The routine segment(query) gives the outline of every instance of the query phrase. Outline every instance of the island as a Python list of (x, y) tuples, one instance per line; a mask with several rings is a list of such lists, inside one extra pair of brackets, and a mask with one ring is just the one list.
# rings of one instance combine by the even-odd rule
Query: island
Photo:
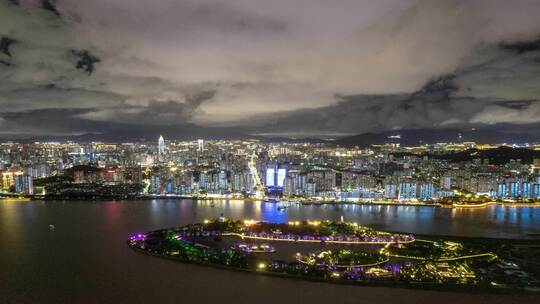
[[(127, 242), (129, 246), (137, 251), (182, 262), (284, 277), (339, 283), (437, 289), (454, 289), (475, 291), (488, 290), (500, 290), (504, 292), (538, 292), (540, 284), (535, 277), (538, 270), (520, 263), (520, 254), (534, 255), (539, 249), (538, 245), (508, 246), (508, 242), (473, 240), (461, 242), (451, 238), (439, 237), (420, 237), (410, 234), (379, 231), (355, 223), (328, 221), (293, 221), (286, 223), (273, 223), (250, 220), (235, 220), (222, 217), (200, 223), (136, 234), (130, 237)], [(521, 252), (514, 248), (523, 248)]]

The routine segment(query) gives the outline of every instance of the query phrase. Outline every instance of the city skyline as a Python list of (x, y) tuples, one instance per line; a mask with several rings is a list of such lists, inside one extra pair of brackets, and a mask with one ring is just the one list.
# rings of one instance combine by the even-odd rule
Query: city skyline
[(241, 138), (255, 135), (309, 137), (333, 137), (369, 133), (418, 130), (452, 131), (451, 141), (464, 129), (494, 134), (501, 132), (522, 142), (539, 139), (540, 129), (539, 75), (540, 27), (537, 21), (540, 5), (537, 1), (341, 1), (282, 1), (267, 3), (248, 1), (161, 1), (155, 5), (144, 1), (70, 1), (0, 0), (0, 139), (64, 138), (121, 139), (152, 139), (163, 132), (167, 137), (224, 138)]

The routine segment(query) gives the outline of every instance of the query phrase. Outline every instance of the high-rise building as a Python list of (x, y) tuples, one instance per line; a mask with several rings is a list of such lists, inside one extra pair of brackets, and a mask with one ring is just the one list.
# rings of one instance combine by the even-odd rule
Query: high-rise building
[(386, 184), (385, 186), (384, 193), (384, 197), (388, 199), (393, 199), (397, 198), (397, 185), (393, 184)]
[(517, 181), (513, 181), (508, 183), (508, 196), (514, 198), (518, 197), (520, 193), (519, 192), (519, 184)]
[(255, 187), (255, 180), (251, 171), (247, 170), (244, 174), (245, 182), (245, 189), (246, 191), (252, 193)]
[(204, 150), (204, 140), (202, 139), (198, 139), (198, 151), (201, 152)]
[(243, 179), (241, 174), (239, 173), (234, 173), (232, 176), (232, 182), (231, 180), (232, 186), (232, 190), (236, 192), (240, 192), (243, 191)]
[(315, 196), (316, 192), (316, 184), (312, 181), (310, 181), (305, 184), (305, 189), (304, 191), (307, 196)]
[(400, 200), (405, 200), (414, 199), (416, 198), (417, 190), (417, 186), (415, 182), (411, 181), (404, 181), (400, 183), (399, 188), (399, 194), (398, 196)]
[(207, 174), (205, 172), (201, 172), (199, 176), (199, 185), (201, 189), (206, 189), (207, 185)]
[(166, 185), (166, 192), (170, 194), (177, 192), (175, 191), (176, 189), (174, 188), (176, 188), (173, 182), (168, 182)]
[(31, 176), (24, 174), (26, 175), (16, 175), (15, 178), (15, 192), (28, 195), (32, 195), (33, 193), (33, 179)]
[(480, 173), (476, 175), (477, 181), (477, 187), (474, 192), (476, 192), (482, 194), (488, 194), (494, 187), (495, 180), (490, 173)]
[(288, 176), (287, 176), (284, 181), (283, 191), (283, 195), (288, 196), (290, 196), (294, 194), (294, 181), (292, 177)]
[(162, 135), (161, 134), (158, 140), (158, 159), (161, 163), (162, 162), (164, 161), (165, 153), (165, 143), (164, 139)]
[(11, 186), (15, 185), (15, 177), (23, 174), (23, 172), (14, 172), (11, 171), (7, 172), (3, 172), (2, 175), (2, 187), (6, 190), (8, 190)]
[(228, 184), (227, 173), (224, 171), (220, 171), (218, 174), (218, 186), (220, 190), (227, 190), (228, 186)]
[(537, 183), (533, 184), (533, 197), (539, 199), (540, 197), (540, 183)]
[(284, 182), (286, 175), (286, 169), (282, 168), (281, 168), (277, 170), (277, 172), (276, 183), (278, 187), (282, 187), (284, 186)]
[(269, 187), (273, 187), (276, 185), (275, 180), (275, 171), (277, 171), (273, 168), (267, 168), (266, 171), (266, 186)]
[(150, 179), (150, 187), (149, 192), (152, 193), (160, 193), (161, 191), (161, 180), (160, 176), (156, 175), (152, 175)]
[(445, 175), (447, 176), (442, 176), (440, 180), (440, 185), (441, 189), (448, 190), (450, 190), (452, 185), (452, 180), (451, 176)]
[(521, 197), (526, 198), (532, 198), (533, 196), (532, 190), (532, 186), (530, 182), (522, 182), (521, 187)]
[(497, 197), (502, 198), (506, 197), (506, 184), (504, 183), (499, 183), (497, 186)]
[(421, 183), (419, 187), (419, 196), (421, 200), (428, 200), (433, 199), (435, 193), (433, 184), (431, 183)]

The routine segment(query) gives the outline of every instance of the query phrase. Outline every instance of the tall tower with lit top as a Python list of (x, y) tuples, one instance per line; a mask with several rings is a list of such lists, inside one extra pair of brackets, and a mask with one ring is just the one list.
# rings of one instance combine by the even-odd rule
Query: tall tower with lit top
[(165, 149), (165, 143), (164, 139), (162, 135), (161, 134), (158, 140), (158, 159), (160, 162), (164, 161)]

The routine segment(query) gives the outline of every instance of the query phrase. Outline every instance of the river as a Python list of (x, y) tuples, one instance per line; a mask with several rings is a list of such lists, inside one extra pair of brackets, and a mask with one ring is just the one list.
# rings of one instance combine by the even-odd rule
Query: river
[[(283, 222), (298, 220), (320, 220), (324, 219), (353, 221), (378, 229), (424, 234), (505, 238), (527, 238), (540, 233), (540, 208), (491, 206), (479, 209), (452, 209), (418, 206), (392, 206), (342, 205), (304, 206), (294, 205), (279, 211), (275, 203), (228, 201), (158, 200), (85, 202), (38, 201), (22, 202), (0, 201), (0, 303), (176, 303), (187, 302), (284, 303), (392, 303), (398, 300), (402, 303), (432, 302), (449, 303), (501, 303), (532, 302), (534, 298), (526, 296), (468, 294), (400, 289), (334, 285), (261, 276), (183, 264), (144, 255), (130, 250), (124, 242), (133, 233), (192, 223), (222, 215), (233, 218)], [(49, 225), (55, 225), (55, 230), (49, 229)]]

